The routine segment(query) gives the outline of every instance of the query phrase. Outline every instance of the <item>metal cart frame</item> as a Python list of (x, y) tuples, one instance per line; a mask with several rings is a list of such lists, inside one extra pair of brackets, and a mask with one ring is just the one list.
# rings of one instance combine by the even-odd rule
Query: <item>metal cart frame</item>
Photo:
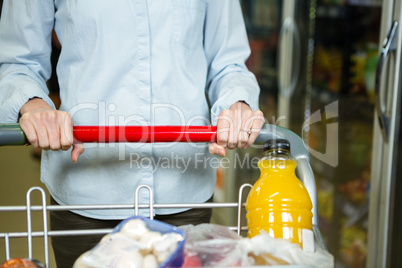
[[(236, 231), (239, 236), (241, 231), (247, 231), (247, 227), (241, 227), (241, 213), (242, 209), (245, 205), (242, 201), (244, 189), (253, 186), (250, 184), (243, 184), (240, 188), (238, 194), (238, 202), (208, 203), (200, 203), (160, 204), (153, 203), (153, 192), (150, 186), (144, 185), (140, 185), (135, 191), (135, 197), (134, 204), (124, 205), (72, 205), (68, 206), (56, 205), (46, 205), (46, 194), (42, 187), (33, 187), (28, 190), (26, 196), (26, 206), (0, 206), (0, 213), (7, 212), (26, 212), (27, 220), (27, 232), (12, 232), (0, 233), (0, 239), (4, 239), (7, 260), (11, 258), (10, 245), (10, 240), (14, 238), (26, 238), (28, 245), (28, 258), (33, 258), (33, 237), (43, 237), (44, 241), (44, 255), (45, 267), (49, 267), (49, 251), (48, 238), (58, 236), (83, 235), (88, 235), (105, 234), (110, 233), (113, 229), (70, 230), (56, 231), (50, 231), (48, 228), (48, 221), (47, 217), (49, 211), (83, 210), (125, 209), (134, 211), (133, 215), (138, 215), (140, 209), (149, 209), (150, 219), (154, 217), (153, 213), (154, 209), (183, 208), (237, 208), (237, 226), (228, 226), (229, 230)], [(43, 230), (39, 231), (32, 231), (32, 211), (42, 211), (43, 221)], [(149, 204), (139, 204), (138, 197), (138, 193), (143, 187), (149, 191)], [(326, 247), (317, 225), (313, 223), (313, 229), (316, 241), (319, 246), (326, 250)], [(41, 193), (42, 205), (31, 205), (31, 193), (38, 190)]]
[[(192, 204), (153, 204), (153, 191), (149, 186), (143, 185), (139, 186), (135, 191), (135, 200), (133, 205), (86, 205), (62, 206), (46, 205), (46, 196), (44, 190), (39, 187), (34, 187), (28, 190), (26, 197), (26, 206), (16, 206), (0, 207), (0, 212), (21, 211), (26, 211), (27, 215), (27, 232), (18, 232), (0, 233), (0, 238), (4, 238), (6, 250), (6, 258), (10, 259), (10, 238), (26, 237), (28, 241), (28, 257), (32, 259), (32, 237), (44, 237), (45, 264), (47, 268), (49, 264), (49, 255), (48, 238), (55, 236), (102, 234), (106, 234), (112, 231), (112, 229), (108, 229), (69, 231), (48, 231), (47, 217), (48, 211), (67, 210), (134, 209), (134, 215), (138, 215), (139, 209), (149, 209), (150, 213), (150, 219), (153, 219), (153, 209), (180, 208), (237, 208), (238, 213), (237, 218), (237, 226), (227, 228), (237, 231), (238, 234), (247, 228), (241, 226), (241, 208), (246, 205), (242, 203), (243, 190), (247, 187), (251, 187), (251, 184), (244, 184), (239, 188), (238, 203), (214, 203)], [(271, 139), (285, 139), (290, 142), (292, 149), (292, 155), (297, 162), (297, 172), (299, 178), (305, 186), (310, 196), (313, 206), (312, 210), (313, 214), (312, 224), (316, 244), (323, 249), (327, 250), (324, 242), (318, 228), (318, 219), (317, 196), (315, 181), (313, 172), (310, 165), (310, 159), (308, 149), (301, 138), (297, 135), (289, 130), (275, 125), (265, 124), (262, 128), (255, 142), (262, 143)], [(133, 139), (123, 141), (138, 142), (179, 142), (205, 142), (210, 141), (216, 138), (216, 130), (211, 127), (205, 127), (205, 126), (192, 128), (181, 127), (177, 128), (171, 126), (165, 127), (162, 130), (156, 131), (157, 126), (144, 129), (132, 126), (133, 130), (131, 132), (125, 129), (125, 134)], [(27, 141), (24, 133), (18, 124), (0, 124), (0, 145), (24, 145)], [(104, 128), (88, 128), (81, 138), (85, 138), (85, 142), (119, 142), (119, 140), (98, 140), (100, 131)], [(37, 232), (32, 232), (32, 211), (42, 211), (43, 217), (43, 231)], [(139, 204), (138, 197), (139, 189), (146, 187), (149, 191), (149, 204)], [(31, 206), (31, 193), (36, 190), (40, 191), (42, 195), (42, 206)], [(88, 135), (88, 131), (94, 131), (93, 135)]]

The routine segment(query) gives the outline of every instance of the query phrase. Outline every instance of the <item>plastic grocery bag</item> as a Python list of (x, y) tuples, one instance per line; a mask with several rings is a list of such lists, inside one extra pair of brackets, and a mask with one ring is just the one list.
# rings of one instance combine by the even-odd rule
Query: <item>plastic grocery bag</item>
[(201, 224), (196, 226), (192, 225), (179, 226), (186, 234), (187, 239), (184, 248), (184, 262), (182, 267), (237, 267), (242, 266), (247, 263), (247, 256), (244, 254), (242, 246), (239, 242), (242, 238), (226, 227), (213, 224)]
[(116, 226), (110, 234), (105, 235), (95, 247), (81, 255), (74, 264), (73, 268), (101, 268), (105, 267), (126, 268), (168, 268), (179, 267), (183, 264), (184, 255), (185, 233), (178, 228), (169, 224), (155, 220), (152, 220), (138, 216), (132, 216)]
[(184, 262), (182, 267), (228, 267), (253, 266), (262, 265), (266, 266), (273, 265), (296, 265), (299, 267), (315, 267), (330, 268), (334, 267), (334, 260), (331, 254), (319, 248), (314, 252), (307, 252), (303, 251), (299, 244), (295, 244), (283, 239), (270, 238), (269, 234), (263, 231), (258, 235), (250, 239), (239, 236), (234, 232), (223, 226), (212, 224), (201, 224), (196, 226), (191, 225), (187, 225), (179, 227), (186, 233), (187, 239), (184, 248)]
[(304, 265), (309, 267), (326, 268), (330, 268), (334, 267), (334, 258), (330, 253), (318, 247), (315, 252), (311, 252), (303, 251), (299, 244), (292, 243), (288, 240), (275, 238), (271, 237), (267, 232), (261, 230), (260, 234), (250, 239), (242, 239), (240, 243), (249, 256), (251, 252), (255, 256), (262, 256), (266, 253), (268, 253), (272, 256), (280, 259), (292, 265)]

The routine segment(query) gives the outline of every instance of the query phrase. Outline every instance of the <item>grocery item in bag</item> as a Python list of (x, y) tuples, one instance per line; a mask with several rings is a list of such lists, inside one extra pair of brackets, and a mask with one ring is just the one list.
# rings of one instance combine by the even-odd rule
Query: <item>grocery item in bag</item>
[(13, 258), (4, 262), (0, 267), (1, 268), (43, 268), (44, 266), (42, 263), (36, 260), (32, 260), (24, 258)]
[(310, 252), (303, 250), (297, 243), (292, 243), (288, 240), (277, 238), (273, 238), (266, 232), (262, 230), (260, 234), (250, 238), (245, 238), (238, 235), (224, 226), (213, 224), (201, 224), (197, 225), (185, 225), (180, 227), (186, 234), (186, 242), (184, 248), (185, 257), (182, 268), (197, 267), (244, 267), (271, 266), (288, 265), (285, 267), (312, 268), (334, 268), (334, 260), (333, 256), (318, 245), (315, 252)]
[(103, 237), (101, 241), (91, 250), (81, 255), (75, 263), (73, 268), (90, 268), (94, 267), (99, 268), (103, 267), (126, 268), (134, 268), (179, 267), (182, 265), (184, 257), (183, 249), (185, 238), (184, 232), (177, 228), (168, 224), (154, 220), (150, 220), (146, 218), (134, 216), (121, 222), (111, 233)]

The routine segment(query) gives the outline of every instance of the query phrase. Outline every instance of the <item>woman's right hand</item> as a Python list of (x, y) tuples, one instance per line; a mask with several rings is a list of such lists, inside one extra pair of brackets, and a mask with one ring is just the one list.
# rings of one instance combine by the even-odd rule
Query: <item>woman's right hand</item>
[(33, 98), (23, 105), (20, 111), (21, 116), (20, 121), (20, 126), (24, 132), (30, 144), (35, 147), (47, 150), (68, 150), (73, 145), (73, 149), (71, 152), (71, 158), (74, 163), (77, 162), (79, 156), (84, 152), (84, 148), (83, 144), (73, 144), (74, 140), (73, 135), (73, 120), (68, 112), (55, 110), (51, 107), (43, 100), (39, 98)]

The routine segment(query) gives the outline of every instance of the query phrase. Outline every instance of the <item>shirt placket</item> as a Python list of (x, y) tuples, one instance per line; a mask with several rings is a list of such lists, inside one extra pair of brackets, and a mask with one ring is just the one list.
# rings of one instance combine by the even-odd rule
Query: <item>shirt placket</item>
[[(150, 48), (150, 40), (149, 17), (147, 4), (147, 0), (135, 0), (135, 5), (138, 39), (137, 53), (138, 57), (138, 68), (136, 73), (138, 81), (138, 88), (133, 89), (138, 92), (139, 100), (140, 100), (138, 104), (133, 104), (138, 112), (142, 115), (146, 122), (151, 122), (151, 78), (150, 71), (151, 67)], [(151, 163), (148, 165), (144, 165), (141, 169), (141, 184), (145, 184), (154, 189), (153, 184), (153, 172), (154, 166), (152, 156), (152, 143), (148, 143), (141, 147), (142, 157), (147, 159), (143, 162)], [(142, 189), (139, 193), (139, 204), (147, 204), (150, 202), (149, 197), (149, 193), (147, 189)], [(149, 210), (141, 210), (140, 214), (144, 216), (149, 216)]]

